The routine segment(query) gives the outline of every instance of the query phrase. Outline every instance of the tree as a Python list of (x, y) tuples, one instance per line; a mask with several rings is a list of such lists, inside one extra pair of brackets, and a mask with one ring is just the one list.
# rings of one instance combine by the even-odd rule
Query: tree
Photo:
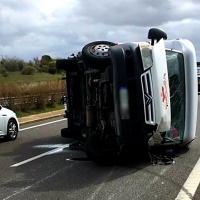
[(43, 55), (40, 61), (40, 66), (45, 65), (49, 65), (49, 62), (52, 60), (50, 56), (48, 55)]

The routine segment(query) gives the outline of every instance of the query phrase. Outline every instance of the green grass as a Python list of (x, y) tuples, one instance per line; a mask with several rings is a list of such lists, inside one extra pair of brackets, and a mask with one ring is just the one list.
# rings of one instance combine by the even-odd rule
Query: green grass
[(17, 111), (15, 112), (18, 118), (19, 117), (23, 117), (32, 115), (37, 114), (48, 112), (51, 112), (52, 111), (64, 109), (64, 106), (62, 104), (58, 104), (53, 107), (47, 107), (44, 109), (36, 110), (38, 109), (31, 110), (25, 111), (27, 112)]
[(64, 78), (64, 74), (57, 74), (53, 75), (48, 73), (36, 73), (33, 75), (24, 75), (20, 73), (22, 72), (7, 72), (10, 74), (6, 77), (3, 77), (0, 73), (0, 83), (13, 83), (11, 82), (18, 83), (27, 83), (34, 82), (49, 81), (61, 79), (63, 76)]

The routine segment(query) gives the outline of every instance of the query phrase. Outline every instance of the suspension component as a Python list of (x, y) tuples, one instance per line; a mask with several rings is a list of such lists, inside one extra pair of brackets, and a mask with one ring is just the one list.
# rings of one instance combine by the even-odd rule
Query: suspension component
[(94, 126), (95, 125), (97, 120), (96, 117), (96, 108), (93, 106), (87, 105), (86, 108), (86, 114), (87, 126), (90, 127)]

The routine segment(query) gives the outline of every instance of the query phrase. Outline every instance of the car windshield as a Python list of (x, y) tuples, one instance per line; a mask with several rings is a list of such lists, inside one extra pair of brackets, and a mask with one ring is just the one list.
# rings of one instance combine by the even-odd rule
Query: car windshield
[(178, 139), (182, 140), (183, 138), (185, 126), (185, 79), (183, 55), (181, 53), (172, 51), (170, 50), (166, 50), (167, 65), (168, 69), (169, 83), (170, 91), (171, 111), (171, 130), (167, 132), (166, 137), (171, 140)]

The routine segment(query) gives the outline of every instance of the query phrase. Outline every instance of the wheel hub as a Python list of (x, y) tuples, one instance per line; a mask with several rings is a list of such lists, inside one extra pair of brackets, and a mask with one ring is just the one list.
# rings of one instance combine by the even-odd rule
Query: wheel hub
[(92, 46), (90, 50), (89, 50), (91, 54), (96, 56), (99, 57), (108, 57), (108, 49), (111, 47), (109, 45), (103, 44), (97, 44), (99, 45)]
[(17, 132), (17, 128), (15, 124), (13, 123), (11, 123), (9, 127), (9, 133), (12, 138), (16, 137)]

